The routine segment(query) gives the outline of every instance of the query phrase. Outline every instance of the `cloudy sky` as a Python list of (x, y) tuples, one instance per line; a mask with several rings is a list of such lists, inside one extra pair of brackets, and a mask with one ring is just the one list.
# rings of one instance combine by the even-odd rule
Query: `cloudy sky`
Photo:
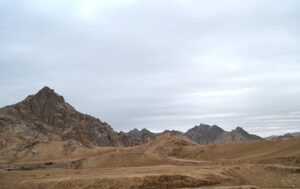
[(147, 128), (156, 132), (166, 129), (175, 129), (184, 131), (200, 123), (216, 124), (229, 131), (239, 125), (250, 132), (264, 136), (289, 132), (300, 131), (300, 0), (202, 0), (143, 1), (139, 0), (83, 0), (71, 1), (56, 0), (42, 1), (0, 0), (0, 107), (23, 100), (28, 94), (33, 94), (46, 85), (54, 89), (79, 111), (93, 115), (111, 124), (113, 129), (127, 131), (133, 128)]

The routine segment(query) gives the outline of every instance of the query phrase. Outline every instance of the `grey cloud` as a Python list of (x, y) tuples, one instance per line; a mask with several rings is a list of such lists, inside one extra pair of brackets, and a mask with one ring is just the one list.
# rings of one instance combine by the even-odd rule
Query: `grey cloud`
[(91, 114), (108, 122), (117, 130), (126, 130), (147, 127), (151, 130), (158, 131), (165, 129), (174, 129), (185, 130), (201, 122), (220, 125), (226, 129), (232, 129), (238, 125), (256, 134), (269, 135), (300, 130), (299, 114), (293, 114), (289, 112), (299, 112), (300, 76), (300, 24), (300, 3), (295, 0), (280, 1), (262, 0), (237, 1), (233, 0), (225, 1), (218, 0), (208, 1), (51, 1), (33, 1), (0, 1), (0, 87), (1, 93), (0, 106), (14, 103), (35, 92), (45, 85), (52, 87), (80, 111)]

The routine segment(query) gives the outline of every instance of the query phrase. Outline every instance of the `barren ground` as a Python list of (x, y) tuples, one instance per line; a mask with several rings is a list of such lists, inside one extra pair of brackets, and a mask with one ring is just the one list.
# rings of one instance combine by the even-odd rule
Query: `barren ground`
[(15, 150), (15, 148), (1, 150), (0, 189), (39, 188), (83, 189), (94, 188), (210, 188), (237, 188), (300, 188), (300, 138), (273, 141), (245, 142), (220, 145), (198, 145), (176, 136), (168, 135), (143, 145), (127, 148), (87, 148), (80, 146), (73, 146), (72, 150), (63, 142), (50, 142), (40, 143), (29, 149)]

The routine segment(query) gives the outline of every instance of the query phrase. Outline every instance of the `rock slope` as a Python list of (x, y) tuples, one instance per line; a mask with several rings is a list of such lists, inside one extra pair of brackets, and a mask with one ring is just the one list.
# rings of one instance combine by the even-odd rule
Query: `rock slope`
[(157, 134), (155, 133), (150, 132), (150, 131), (145, 128), (141, 130), (139, 130), (135, 128), (135, 129), (132, 130), (127, 133), (128, 135), (132, 137), (139, 143), (145, 143), (150, 141), (157, 137)]
[(200, 125), (188, 130), (184, 135), (185, 136), (193, 141), (194, 141), (200, 144), (208, 144), (212, 143), (216, 140), (222, 135), (223, 135), (225, 131), (221, 128), (215, 125), (211, 126), (203, 124), (200, 124)]
[(3, 137), (0, 142), (2, 147), (6, 145), (6, 143), (17, 141), (55, 140), (59, 140), (63, 141), (68, 140), (74, 140), (79, 142), (86, 146), (130, 146), (135, 144), (133, 138), (123, 133), (118, 133), (113, 130), (110, 125), (93, 117), (79, 112), (69, 104), (65, 102), (64, 98), (48, 87), (44, 87), (38, 93), (29, 96), (24, 100), (16, 104), (9, 106), (0, 109), (0, 133)]

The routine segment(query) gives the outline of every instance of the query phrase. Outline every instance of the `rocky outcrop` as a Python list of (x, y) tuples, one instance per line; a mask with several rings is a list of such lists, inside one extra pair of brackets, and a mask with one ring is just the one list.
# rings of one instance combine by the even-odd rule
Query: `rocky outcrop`
[(156, 138), (157, 136), (157, 134), (155, 133), (153, 133), (146, 129), (145, 128), (141, 130), (139, 130), (135, 128), (135, 129), (132, 130), (127, 133), (127, 134), (132, 137), (137, 141), (135, 142), (141, 143), (145, 143), (150, 141)]
[(196, 126), (185, 133), (183, 135), (191, 140), (196, 142), (200, 144), (211, 144), (224, 143), (228, 143), (242, 141), (258, 140), (262, 140), (262, 138), (256, 135), (254, 135), (250, 134), (243, 129), (244, 128), (238, 127), (230, 132), (226, 131), (225, 131), (221, 128), (215, 125), (211, 126), (209, 125), (201, 124), (198, 126)]
[(110, 125), (96, 118), (79, 112), (69, 104), (65, 102), (64, 98), (48, 87), (44, 87), (38, 93), (29, 96), (23, 101), (13, 105), (4, 107), (0, 109), (0, 124), (2, 132), (6, 128), (17, 136), (22, 136), (22, 138), (45, 138), (48, 140), (76, 140), (86, 146), (130, 146), (136, 144), (132, 138), (124, 133), (118, 133), (113, 130)]
[(188, 130), (187, 132), (183, 133), (179, 131), (173, 130), (166, 130), (160, 133), (153, 133), (147, 129), (137, 130), (139, 129), (134, 129), (128, 132), (127, 134), (133, 137), (137, 143), (142, 144), (150, 141), (159, 137), (163, 135), (169, 134), (178, 136), (183, 137), (199, 144), (210, 144), (227, 143), (243, 141), (258, 140), (263, 140), (261, 137), (247, 133), (243, 128), (239, 127), (231, 131), (226, 131), (219, 127), (215, 125), (212, 126), (204, 124), (199, 125), (194, 127)]
[(262, 138), (256, 135), (250, 134), (243, 129), (244, 128), (238, 127), (237, 128), (233, 130), (230, 132), (225, 132), (214, 141), (213, 143), (228, 143), (235, 142), (248, 141), (259, 140), (263, 140)]
[(154, 139), (158, 138), (160, 136), (168, 134), (180, 136), (184, 135), (183, 134), (182, 132), (175, 130), (164, 130), (163, 132), (159, 133), (154, 133), (146, 129), (139, 130), (135, 128), (135, 129), (129, 131), (127, 134), (131, 136), (135, 139), (137, 143), (142, 144), (153, 140)]
[(215, 125), (211, 126), (203, 124), (200, 124), (200, 125), (188, 130), (184, 135), (186, 137), (193, 141), (194, 141), (200, 144), (206, 144), (215, 143), (213, 142), (219, 138), (219, 137), (225, 133), (225, 131), (221, 128)]

